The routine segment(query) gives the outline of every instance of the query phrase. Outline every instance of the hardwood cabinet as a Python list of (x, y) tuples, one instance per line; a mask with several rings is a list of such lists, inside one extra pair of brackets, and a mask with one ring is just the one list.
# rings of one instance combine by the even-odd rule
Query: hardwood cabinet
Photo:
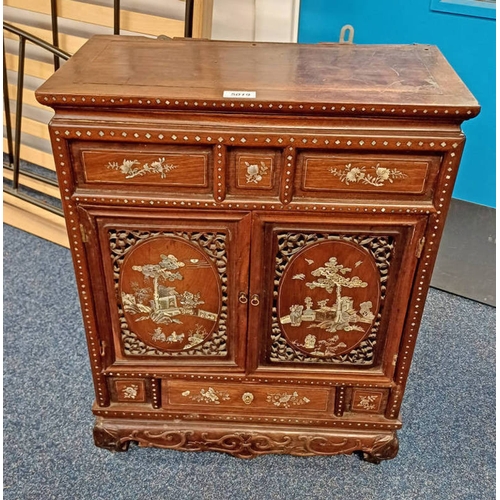
[(401, 402), (432, 270), (464, 142), (459, 124), (479, 113), (479, 106), (434, 46), (370, 46), (263, 44), (96, 36), (36, 92), (39, 101), (56, 109), (50, 129), (85, 325), (96, 394), (95, 444), (114, 450), (126, 450), (129, 443), (182, 450), (217, 450), (243, 458), (269, 453), (315, 455), (359, 452), (374, 462), (396, 456)]

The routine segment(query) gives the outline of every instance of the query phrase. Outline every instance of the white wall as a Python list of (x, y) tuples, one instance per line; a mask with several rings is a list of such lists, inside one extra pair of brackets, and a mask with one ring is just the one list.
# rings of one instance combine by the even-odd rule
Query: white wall
[(212, 39), (223, 40), (256, 41), (283, 42), (296, 42), (298, 29), (298, 15), (300, 0), (214, 0)]

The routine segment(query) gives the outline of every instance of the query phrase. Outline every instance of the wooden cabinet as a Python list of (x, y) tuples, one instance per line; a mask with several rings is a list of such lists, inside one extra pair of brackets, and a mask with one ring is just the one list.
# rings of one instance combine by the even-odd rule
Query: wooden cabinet
[(96, 36), (37, 92), (37, 98), (57, 111), (50, 128), (82, 307), (95, 388), (95, 444), (114, 450), (126, 450), (129, 442), (182, 450), (216, 450), (247, 458), (266, 453), (313, 455), (361, 452), (366, 459), (377, 462), (397, 454), (396, 430), (402, 426), (399, 412), (430, 278), (464, 143), (460, 122), (478, 114), (479, 106), (434, 46), (363, 46), (260, 44)]

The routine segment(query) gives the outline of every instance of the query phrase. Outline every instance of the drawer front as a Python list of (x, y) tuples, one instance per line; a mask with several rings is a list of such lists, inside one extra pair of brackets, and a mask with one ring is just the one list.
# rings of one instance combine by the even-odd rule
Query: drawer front
[(229, 148), (227, 157), (228, 159), (228, 175), (227, 192), (228, 196), (241, 196), (245, 197), (252, 196), (261, 198), (262, 197), (277, 200), (279, 195), (281, 175), (281, 162), (282, 151), (278, 149), (267, 148)]
[(356, 193), (372, 197), (378, 194), (395, 194), (419, 196), (430, 196), (439, 165), (439, 158), (428, 156), (424, 157), (404, 155), (384, 155), (360, 153), (315, 152), (307, 151), (299, 154), (297, 160), (298, 174), (296, 180), (296, 197), (317, 197), (328, 196), (330, 192), (338, 195)]
[(171, 146), (124, 144), (88, 143), (80, 144), (76, 143), (73, 147), (73, 153), (76, 160), (78, 184), (94, 188), (110, 185), (114, 188), (127, 189), (128, 185), (149, 189), (160, 189), (164, 192), (211, 192), (212, 149), (207, 147), (185, 146)]
[(147, 398), (146, 393), (146, 385), (144, 380), (140, 379), (114, 379), (111, 389), (114, 398), (117, 402), (128, 403), (145, 403)]
[(350, 407), (350, 411), (356, 413), (383, 413), (387, 403), (388, 395), (388, 391), (384, 389), (375, 390), (357, 389), (358, 388), (352, 390), (352, 395)]
[(172, 381), (164, 385), (164, 393), (161, 398), (164, 404), (179, 406), (192, 406), (216, 408), (226, 408), (246, 410), (289, 411), (307, 411), (324, 412), (328, 410), (329, 401), (333, 401), (334, 389), (318, 388), (312, 388), (305, 386), (287, 386), (265, 385), (232, 384), (190, 383), (179, 381)]

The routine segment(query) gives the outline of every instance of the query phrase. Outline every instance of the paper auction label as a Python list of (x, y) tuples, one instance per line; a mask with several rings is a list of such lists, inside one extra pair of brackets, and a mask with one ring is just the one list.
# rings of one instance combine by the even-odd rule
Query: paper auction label
[(240, 98), (249, 99), (256, 98), (256, 91), (236, 91), (226, 90), (224, 91), (223, 92), (223, 97), (226, 98)]

